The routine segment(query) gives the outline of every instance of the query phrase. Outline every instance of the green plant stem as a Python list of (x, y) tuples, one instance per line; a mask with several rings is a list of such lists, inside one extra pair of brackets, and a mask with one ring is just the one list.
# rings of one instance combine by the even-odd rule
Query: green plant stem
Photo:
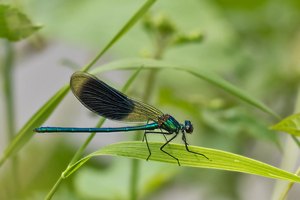
[[(138, 198), (138, 182), (140, 170), (140, 161), (135, 159), (134, 158), (131, 162), (131, 168), (130, 185), (129, 183), (130, 191), (130, 199), (133, 200), (137, 200)], [(149, 73), (146, 84), (145, 91), (143, 98), (142, 98), (144, 102), (149, 102), (154, 86), (156, 76), (158, 72), (158, 69), (152, 69)], [(154, 59), (161, 59), (165, 49), (165, 45), (159, 45), (159, 43), (158, 42), (155, 50)], [(141, 140), (141, 134), (136, 134), (134, 140)]]
[[(290, 182), (286, 187), (282, 193), (281, 194), (279, 198), (279, 200), (285, 200), (287, 198), (288, 194), (288, 193), (293, 186), (294, 184), (294, 182)], [(296, 175), (298, 175), (299, 177), (300, 173), (300, 166), (297, 170)]]
[[(72, 165), (78, 161), (83, 154), (84, 151), (90, 142), (94, 137), (96, 133), (91, 133), (84, 143), (77, 151), (74, 155), (69, 164), (68, 163), (68, 167)], [(53, 196), (57, 190), (61, 183), (64, 177), (60, 176), (54, 185), (51, 189), (49, 193), (47, 195), (45, 199), (48, 200), (50, 200)], [(97, 124), (96, 127), (101, 127), (105, 120), (103, 117)]]
[[(83, 144), (77, 151), (71, 160), (69, 164), (69, 166), (74, 164), (74, 163), (78, 161), (83, 154), (84, 151), (89, 144), (96, 134), (97, 133), (91, 133), (88, 138), (87, 138)], [(102, 126), (105, 121), (105, 119), (103, 118), (101, 118), (95, 127), (99, 128), (100, 127)]]
[(120, 39), (122, 35), (123, 35), (136, 23), (155, 2), (157, 0), (147, 0), (145, 4), (130, 18), (129, 23), (126, 23), (125, 25), (113, 38), (99, 53), (93, 60), (82, 69), (82, 71), (88, 71), (99, 59), (112, 45)]
[(140, 171), (140, 164), (139, 160), (135, 159), (132, 159), (131, 162), (131, 170), (130, 183), (129, 188), (130, 186), (130, 199), (132, 200), (136, 200), (138, 196), (138, 182)]
[[(293, 182), (289, 182), (291, 183), (287, 184), (279, 196), (278, 200), (285, 200), (287, 198), (288, 194), (288, 193), (294, 184)], [(300, 84), (298, 87), (298, 90), (296, 102), (294, 113), (298, 113), (300, 110)], [(285, 154), (288, 155), (293, 155), (291, 154), (290, 154), (291, 148), (289, 144), (293, 142), (288, 138), (287, 139), (289, 142), (286, 143), (285, 151), (287, 152), (289, 152)], [(292, 138), (295, 143), (298, 147), (300, 146), (298, 138), (294, 136), (292, 136)], [(299, 175), (300, 175), (300, 167), (298, 167), (296, 174)], [(275, 189), (277, 188), (279, 183), (277, 182)], [(281, 162), (286, 162), (284, 161), (288, 159), (286, 159)], [(296, 159), (294, 158), (289, 158), (292, 159)], [(290, 168), (292, 167), (291, 165)], [(283, 163), (282, 164), (283, 166)]]
[[(8, 41), (5, 41), (5, 52), (6, 54), (4, 60), (3, 70), (4, 90), (5, 105), (6, 110), (7, 128), (7, 133), (8, 143), (9, 143), (13, 140), (15, 132), (15, 119), (14, 104), (13, 85), (14, 81), (13, 74), (14, 56), (14, 52), (12, 44)], [(19, 187), (18, 174), (18, 160), (17, 156), (13, 156), (12, 159), (12, 166), (11, 170), (12, 178), (12, 182), (13, 188), (16, 188), (16, 191)]]
[(292, 135), (291, 136), (292, 138), (299, 148), (300, 148), (300, 142), (298, 138), (296, 136)]
[[(131, 174), (129, 188), (130, 186), (130, 199), (133, 200), (137, 200), (138, 198), (138, 182), (140, 170), (140, 161), (135, 159), (134, 158), (131, 162)], [(143, 99), (144, 102), (148, 102), (150, 98), (151, 94), (153, 90), (153, 84), (158, 70), (154, 69), (155, 70), (151, 70), (147, 80), (146, 88)], [(136, 134), (134, 140), (141, 140), (141, 134), (137, 133), (139, 134)]]
[(13, 70), (13, 64), (14, 56), (12, 44), (9, 44), (11, 43), (7, 41), (5, 42), (6, 52), (5, 50), (6, 54), (4, 61), (3, 75), (4, 85), (4, 89), (6, 106), (6, 116), (8, 127), (7, 135), (9, 142), (13, 139), (15, 131), (15, 123), (14, 118), (15, 120), (14, 113), (14, 106), (13, 108), (14, 101), (12, 92), (13, 88), (13, 74), (12, 76)]
[[(140, 170), (140, 161), (135, 159), (134, 158), (131, 162), (131, 168), (130, 185), (129, 183), (130, 191), (130, 199), (133, 200), (137, 200), (138, 198), (138, 182)], [(147, 81), (146, 88), (149, 90), (145, 90), (144, 96), (143, 99), (144, 102), (148, 102), (150, 97), (150, 95), (148, 95), (152, 90), (153, 87), (149, 85), (153, 85), (150, 81), (150, 76), (152, 80), (155, 77), (151, 74), (153, 74), (153, 71), (157, 71), (155, 70), (151, 70)], [(135, 141), (140, 140), (141, 140), (141, 131), (138, 131), (140, 132), (136, 134), (134, 138)]]
[(55, 184), (47, 195), (45, 199), (46, 200), (50, 200), (53, 196), (57, 189), (61, 183), (63, 179), (61, 175)]

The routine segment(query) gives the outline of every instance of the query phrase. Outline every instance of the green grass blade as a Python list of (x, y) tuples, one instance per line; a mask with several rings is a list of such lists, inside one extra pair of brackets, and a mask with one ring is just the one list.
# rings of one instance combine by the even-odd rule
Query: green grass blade
[(61, 88), (57, 93), (42, 106), (31, 118), (21, 129), (13, 140), (8, 146), (1, 157), (0, 162), (0, 167), (5, 161), (5, 160), (13, 155), (28, 142), (35, 133), (33, 129), (40, 126), (51, 114), (64, 97), (67, 93), (69, 90), (69, 86), (64, 86), (66, 87)]
[[(190, 150), (205, 154), (210, 160), (195, 154), (187, 152), (184, 145), (178, 144), (170, 144), (166, 146), (165, 150), (180, 160), (181, 167), (182, 166), (215, 169), (232, 171), (257, 175), (269, 178), (285, 180), (293, 182), (300, 182), (300, 177), (296, 175), (259, 161), (235, 154), (219, 150), (193, 146), (189, 146)], [(145, 160), (149, 154), (146, 144), (142, 142), (123, 142), (110, 145), (90, 154), (68, 168), (62, 175), (65, 179), (66, 178), (76, 171), (86, 162), (92, 157), (105, 155), (129, 157), (130, 158)], [(160, 147), (165, 143), (149, 142), (152, 154), (149, 160), (170, 163), (177, 165), (177, 161), (160, 150)]]
[(290, 116), (282, 120), (278, 123), (272, 126), (271, 129), (274, 130), (278, 131), (282, 131), (295, 136), (300, 136), (300, 113), (298, 113)]
[(92, 73), (98, 73), (106, 71), (125, 69), (135, 69), (141, 66), (145, 69), (170, 69), (184, 71), (209, 82), (216, 86), (221, 88), (251, 105), (267, 113), (268, 113), (277, 118), (280, 118), (278, 114), (277, 114), (261, 102), (245, 92), (217, 75), (217, 74), (199, 69), (195, 67), (181, 65), (166, 63), (166, 62), (149, 59), (124, 59), (126, 60), (121, 60), (104, 65), (95, 69)]

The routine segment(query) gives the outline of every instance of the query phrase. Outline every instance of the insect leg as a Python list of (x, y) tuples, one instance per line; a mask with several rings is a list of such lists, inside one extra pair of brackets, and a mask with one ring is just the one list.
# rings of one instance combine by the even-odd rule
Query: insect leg
[[(147, 132), (145, 129), (144, 134), (142, 140), (143, 143), (144, 141), (146, 136), (146, 132)], [(148, 120), (146, 124), (150, 123), (149, 122), (149, 120)]]
[(149, 154), (146, 160), (148, 161), (148, 159), (149, 159), (151, 155), (151, 151), (149, 146), (147, 138), (147, 134), (151, 132), (149, 132), (145, 131), (144, 133), (143, 142), (144, 140), (145, 139)]
[(168, 140), (167, 141), (165, 144), (160, 147), (160, 150), (163, 151), (163, 152), (176, 160), (177, 160), (178, 165), (180, 166), (180, 164), (179, 159), (167, 152), (168, 151), (163, 150), (164, 147), (174, 139), (177, 137), (178, 133), (174, 133), (176, 134), (171, 138)]
[(154, 131), (145, 131), (144, 133), (143, 140), (143, 142), (145, 138), (146, 143), (149, 153), (149, 154), (146, 160), (148, 161), (148, 159), (149, 159), (151, 155), (151, 151), (149, 146), (147, 138), (147, 134), (151, 133), (162, 134), (163, 134), (165, 138), (166, 138), (164, 134), (166, 134), (164, 132)]
[(201, 153), (195, 152), (196, 151), (191, 151), (188, 147), (189, 144), (187, 143), (186, 139), (185, 132), (182, 132), (183, 136), (182, 134), (182, 139), (185, 145), (186, 150), (191, 153), (199, 155), (204, 157), (208, 160), (210, 160), (207, 156)]
[(162, 134), (163, 132), (163, 135), (166, 141), (168, 141), (168, 140), (163, 131), (162, 130), (161, 128), (160, 130)]

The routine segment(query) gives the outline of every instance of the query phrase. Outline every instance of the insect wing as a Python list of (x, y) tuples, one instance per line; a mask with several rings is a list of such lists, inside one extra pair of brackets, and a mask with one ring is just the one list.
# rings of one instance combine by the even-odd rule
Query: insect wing
[(163, 115), (163, 113), (154, 107), (139, 101), (131, 99), (124, 94), (117, 90), (111, 87), (96, 77), (90, 74), (83, 72), (76, 72), (72, 75), (70, 83), (72, 91), (79, 101), (84, 105), (90, 110), (108, 119), (126, 121), (132, 122), (157, 121), (159, 117)]

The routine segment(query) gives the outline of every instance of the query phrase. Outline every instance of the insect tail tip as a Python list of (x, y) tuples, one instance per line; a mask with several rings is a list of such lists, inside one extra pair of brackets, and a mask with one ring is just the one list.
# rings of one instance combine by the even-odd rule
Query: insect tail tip
[(40, 131), (41, 133), (40, 129), (41, 128), (35, 128), (31, 131), (39, 133)]

